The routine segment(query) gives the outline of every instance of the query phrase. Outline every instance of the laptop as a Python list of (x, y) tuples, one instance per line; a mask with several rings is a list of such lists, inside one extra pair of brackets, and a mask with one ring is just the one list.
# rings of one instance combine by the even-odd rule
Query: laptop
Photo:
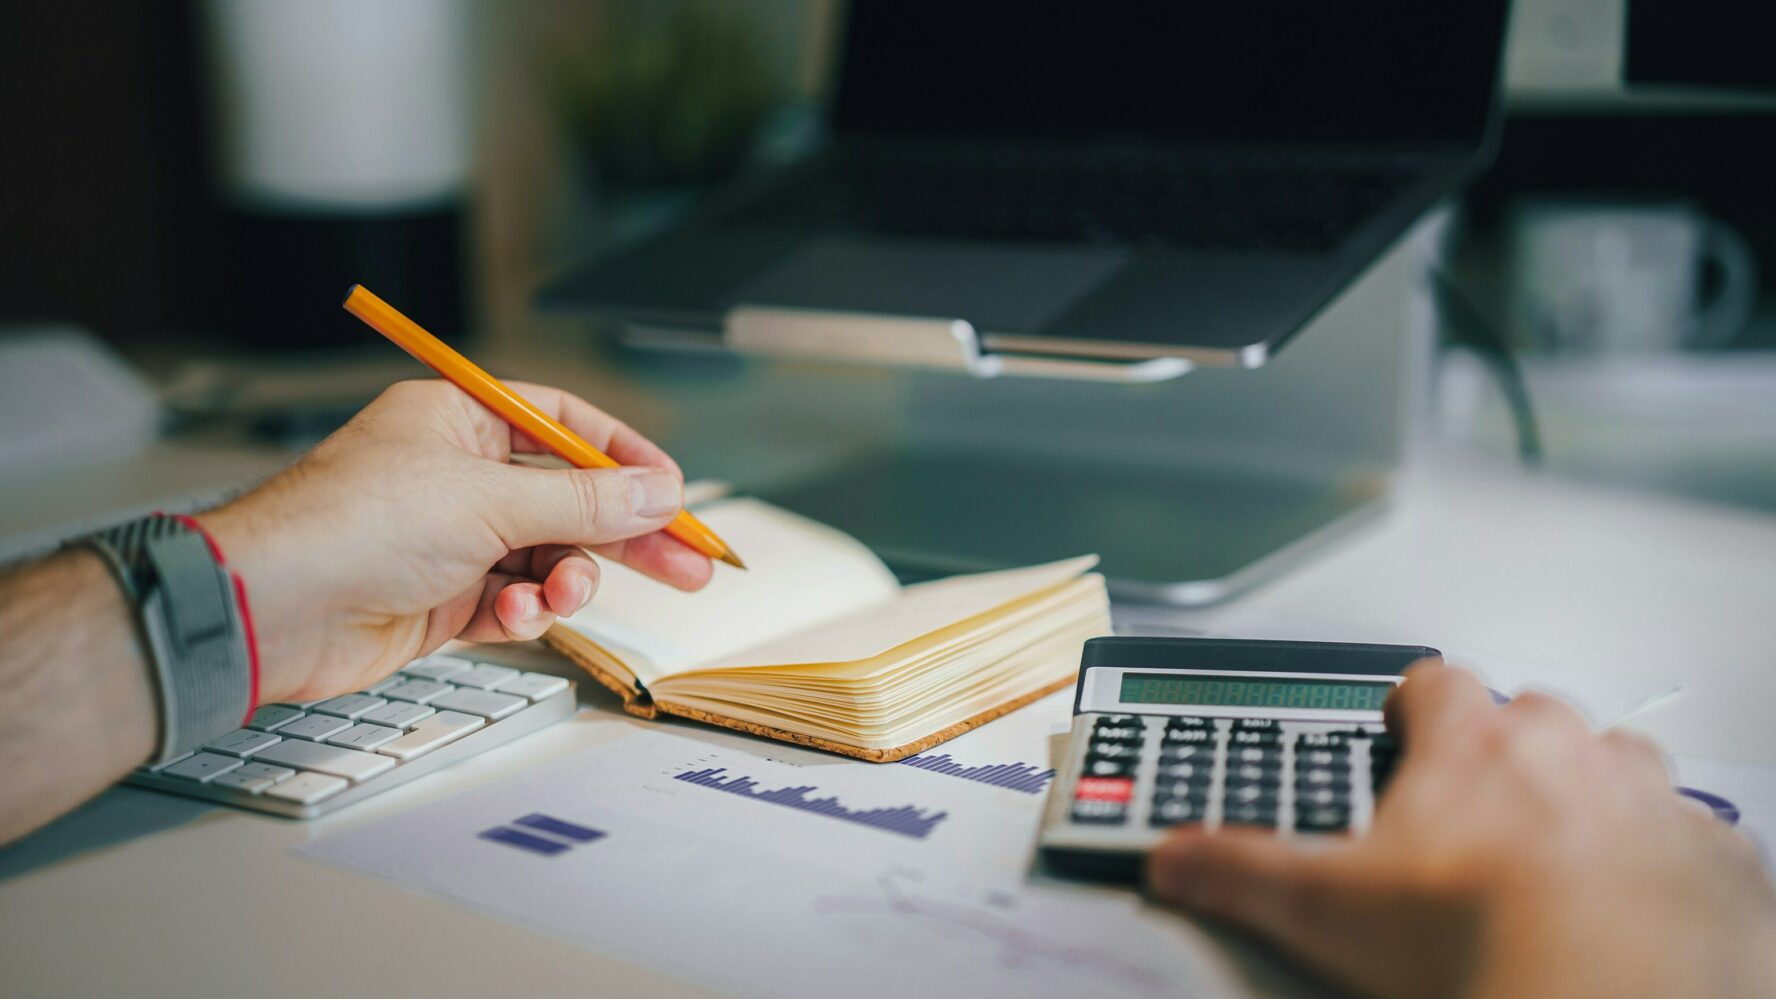
[(963, 321), (988, 355), (1126, 361), (1178, 358), (1194, 366), (1259, 367), (1440, 199), (1485, 162), (1493, 145), (1506, 0), (1354, 0), (1314, 3), (1256, 0), (1233, 4), (1104, 2), (1045, 8), (1022, 3), (855, 0), (841, 28), (829, 143), (803, 163), (716, 199), (681, 226), (573, 269), (548, 283), (539, 296), (544, 307), (621, 319), (638, 343), (720, 342), (735, 310), (743, 308)]

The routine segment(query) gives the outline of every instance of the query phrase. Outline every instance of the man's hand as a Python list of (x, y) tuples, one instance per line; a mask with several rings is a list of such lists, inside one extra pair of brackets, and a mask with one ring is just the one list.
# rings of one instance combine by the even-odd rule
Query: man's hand
[(560, 615), (573, 614), (593, 596), (599, 571), (582, 546), (682, 589), (697, 590), (711, 577), (711, 561), (658, 530), (672, 520), (682, 505), (682, 472), (663, 451), (623, 424), (573, 395), (541, 386), (514, 384), (513, 388), (626, 467), (612, 470), (540, 469), (506, 463), (513, 452), (538, 452), (538, 446), (462, 392), (441, 380), (396, 384), (298, 463), (252, 492), (200, 519), (246, 584), (262, 658), (261, 701), (306, 701), (361, 688), (452, 638), (485, 641), (537, 638)]
[(1776, 896), (1751, 842), (1673, 791), (1660, 752), (1645, 739), (1619, 730), (1596, 734), (1570, 706), (1544, 694), (1526, 693), (1499, 709), (1471, 673), (1437, 664), (1419, 664), (1388, 702), (1389, 724), (1403, 742), (1401, 761), (1366, 837), (1313, 850), (1258, 830), (1181, 830), (1153, 853), (1148, 870), (1153, 892), (1165, 900), (1254, 931), (1347, 986), (1378, 996), (1776, 996)]

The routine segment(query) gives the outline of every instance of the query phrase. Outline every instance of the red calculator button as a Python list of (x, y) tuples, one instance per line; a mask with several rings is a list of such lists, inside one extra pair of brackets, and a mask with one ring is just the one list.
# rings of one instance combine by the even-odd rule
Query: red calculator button
[(1083, 801), (1107, 801), (1125, 803), (1131, 800), (1134, 783), (1131, 778), (1081, 777), (1076, 784), (1075, 799)]

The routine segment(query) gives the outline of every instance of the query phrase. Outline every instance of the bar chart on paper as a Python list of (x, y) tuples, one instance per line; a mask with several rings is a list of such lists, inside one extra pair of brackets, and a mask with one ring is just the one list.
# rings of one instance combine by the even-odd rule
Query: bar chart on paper
[(758, 782), (745, 775), (728, 776), (726, 767), (706, 767), (674, 774), (672, 779), (768, 803), (871, 827), (917, 839), (924, 839), (948, 814), (943, 811), (922, 809), (914, 805), (867, 808), (848, 807), (835, 796), (818, 797), (819, 788), (815, 785), (788, 786), (771, 790), (761, 790)]
[(1021, 762), (967, 766), (952, 759), (949, 754), (922, 754), (899, 761), (902, 765), (1034, 795), (1042, 793), (1057, 772), (1051, 768), (1041, 768)]

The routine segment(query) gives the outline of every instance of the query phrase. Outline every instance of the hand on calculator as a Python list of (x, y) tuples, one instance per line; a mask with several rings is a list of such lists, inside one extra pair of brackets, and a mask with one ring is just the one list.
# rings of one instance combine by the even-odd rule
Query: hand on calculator
[(1148, 871), (1152, 891), (1164, 900), (1254, 931), (1345, 985), (1378, 996), (1776, 996), (1776, 895), (1751, 842), (1671, 790), (1662, 756), (1653, 743), (1619, 729), (1596, 734), (1576, 711), (1557, 698), (1529, 692), (1498, 708), (1478, 680), (1466, 670), (1427, 663), (1413, 667), (1386, 707), (1389, 727), (1404, 745), (1401, 758), (1365, 837), (1305, 842), (1250, 828), (1183, 826), (1151, 854)]

